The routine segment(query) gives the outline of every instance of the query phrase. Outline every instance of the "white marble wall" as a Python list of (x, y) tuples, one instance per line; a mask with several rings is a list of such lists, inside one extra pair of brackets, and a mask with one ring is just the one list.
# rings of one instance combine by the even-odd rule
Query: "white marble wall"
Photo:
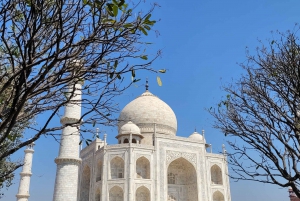
[[(228, 184), (227, 167), (224, 155), (206, 153), (204, 143), (194, 142), (186, 138), (176, 137), (158, 137), (155, 140), (155, 146), (151, 146), (142, 144), (122, 144), (107, 146), (98, 150), (94, 153), (86, 154), (83, 163), (94, 167), (91, 178), (90, 196), (89, 200), (129, 201), (164, 201), (168, 200), (185, 201), (230, 201), (230, 193)], [(168, 173), (174, 174), (174, 184), (168, 184)], [(100, 174), (101, 171), (101, 180), (95, 180)], [(120, 178), (121, 173), (124, 178)], [(81, 178), (81, 182), (85, 181)]]

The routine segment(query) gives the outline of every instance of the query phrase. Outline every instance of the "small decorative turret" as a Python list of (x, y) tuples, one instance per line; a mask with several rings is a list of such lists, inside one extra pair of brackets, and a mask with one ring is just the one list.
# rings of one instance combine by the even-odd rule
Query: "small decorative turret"
[(148, 77), (146, 80), (146, 85), (145, 86), (147, 92), (149, 88), (148, 79)]
[(33, 149), (34, 143), (32, 143), (27, 146), (28, 147), (24, 150), (25, 154), (23, 168), (21, 173), (20, 174), (21, 177), (20, 180), (19, 188), (18, 193), (16, 196), (17, 197), (17, 201), (28, 201), (28, 199), (30, 196), (29, 192), (30, 184), (30, 179), (32, 174), (31, 171), (33, 155), (34, 151)]
[(223, 155), (226, 155), (227, 153), (226, 149), (224, 144), (222, 144), (222, 151)]

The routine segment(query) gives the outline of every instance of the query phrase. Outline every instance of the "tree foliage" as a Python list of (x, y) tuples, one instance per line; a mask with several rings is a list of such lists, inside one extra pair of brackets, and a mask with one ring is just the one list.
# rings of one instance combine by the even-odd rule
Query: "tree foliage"
[[(87, 131), (86, 124), (112, 124), (115, 120), (112, 115), (119, 109), (113, 98), (120, 94), (132, 84), (138, 81), (135, 74), (139, 70), (146, 70), (158, 72), (149, 66), (160, 53), (148, 55), (146, 49), (149, 44), (143, 40), (152, 29), (156, 21), (152, 19), (151, 14), (156, 5), (144, 6), (145, 2), (139, 2), (120, 0), (25, 0), (3, 0), (0, 4), (0, 128), (0, 172), (4, 167), (2, 162), (8, 160), (10, 155), (44, 135), (56, 135), (63, 127), (57, 124), (54, 128), (51, 124), (55, 116), (60, 116), (62, 107), (70, 101), (70, 97), (66, 92), (66, 86), (74, 86), (78, 82), (84, 82), (83, 89), (83, 112), (82, 117), (77, 123), (83, 122), (81, 133)], [(43, 116), (43, 122), (35, 122), (33, 118)], [(6, 178), (0, 173), (1, 181), (5, 182)], [(18, 166), (17, 165), (9, 170), (11, 174)], [(30, 136), (23, 135), (25, 128)], [(132, 79), (125, 79), (127, 73)], [(148, 11), (142, 11), (147, 7)]]
[(228, 96), (220, 103), (218, 108), (209, 110), (215, 118), (215, 122), (214, 127), (220, 129), (225, 135), (234, 137), (235, 141), (228, 141), (233, 153), (228, 154), (229, 158), (229, 162), (234, 173), (231, 177), (235, 179), (249, 180), (278, 185), (282, 187), (291, 187), (298, 197), (300, 197), (300, 125), (300, 42), (297, 33), (298, 29), (284, 33), (277, 32), (272, 40), (258, 48), (256, 56), (247, 55), (247, 61), (240, 66), (247, 72), (235, 83), (223, 87)]

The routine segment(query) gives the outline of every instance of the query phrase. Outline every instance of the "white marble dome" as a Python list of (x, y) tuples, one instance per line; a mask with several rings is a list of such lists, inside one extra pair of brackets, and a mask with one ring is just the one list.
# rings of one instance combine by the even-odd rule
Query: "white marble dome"
[(128, 122), (121, 127), (119, 131), (119, 135), (126, 134), (141, 134), (139, 127), (130, 121)]
[(153, 133), (155, 125), (156, 123), (156, 132), (162, 134), (176, 135), (177, 127), (177, 120), (175, 115), (172, 109), (163, 101), (156, 96), (151, 93), (148, 90), (132, 101), (124, 107), (120, 114), (119, 119), (118, 128), (120, 132), (121, 127), (129, 121), (131, 121), (139, 127), (142, 133)]
[(190, 139), (192, 139), (196, 141), (203, 141), (203, 136), (197, 132), (196, 131), (190, 135), (189, 138)]

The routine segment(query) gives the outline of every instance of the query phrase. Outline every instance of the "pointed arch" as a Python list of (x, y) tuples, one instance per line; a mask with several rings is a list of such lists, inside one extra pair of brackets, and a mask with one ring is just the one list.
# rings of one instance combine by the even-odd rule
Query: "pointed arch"
[(213, 193), (213, 201), (224, 201), (224, 197), (222, 193), (219, 191), (217, 191)]
[(109, 191), (109, 201), (122, 201), (124, 200), (124, 196), (123, 193), (124, 195), (122, 188), (118, 186), (116, 186), (112, 187)]
[(97, 163), (96, 172), (96, 182), (102, 180), (102, 167), (103, 165), (101, 160), (100, 159)]
[(188, 161), (181, 157), (175, 160), (174, 160), (169, 164), (167, 173), (168, 189), (168, 199), (173, 200), (198, 200), (197, 176), (196, 170), (194, 166)]
[(113, 158), (110, 163), (111, 173), (111, 179), (125, 178), (124, 177), (124, 160), (120, 157), (117, 156)]
[(91, 174), (90, 167), (86, 165), (83, 169), (81, 182), (80, 197), (80, 201), (84, 201), (89, 200), (90, 184), (90, 180)]
[(148, 159), (145, 157), (143, 156), (139, 158), (136, 161), (136, 177), (142, 179), (150, 179), (150, 163)]
[(223, 184), (222, 177), (222, 172), (221, 168), (217, 165), (213, 165), (211, 168), (211, 180), (212, 184), (218, 184), (222, 185)]
[(101, 193), (100, 188), (97, 188), (97, 189), (95, 193), (95, 201), (101, 201)]
[(149, 189), (144, 186), (139, 187), (136, 191), (136, 201), (148, 201), (152, 200), (150, 198), (150, 193)]

